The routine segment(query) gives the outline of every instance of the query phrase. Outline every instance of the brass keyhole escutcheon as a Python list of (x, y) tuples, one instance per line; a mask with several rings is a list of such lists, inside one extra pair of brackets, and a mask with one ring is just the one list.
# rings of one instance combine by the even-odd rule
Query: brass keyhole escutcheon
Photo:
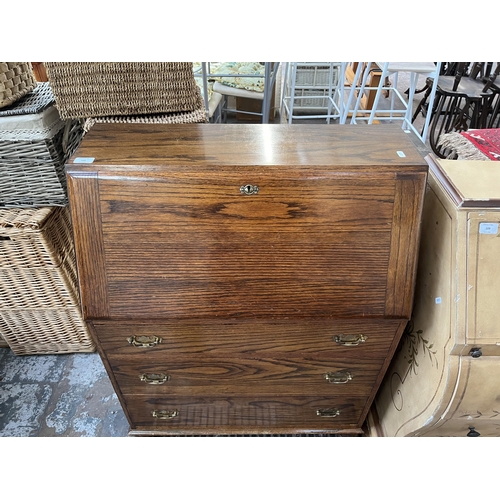
[(258, 186), (249, 184), (245, 185), (240, 187), (240, 192), (243, 194), (248, 195), (252, 195), (257, 194), (259, 190)]

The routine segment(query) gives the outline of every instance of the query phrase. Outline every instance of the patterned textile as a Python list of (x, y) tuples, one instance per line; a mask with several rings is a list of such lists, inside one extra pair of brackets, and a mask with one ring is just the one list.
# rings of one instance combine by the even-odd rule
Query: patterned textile
[(469, 129), (468, 131), (462, 132), (452, 132), (442, 135), (438, 143), (438, 146), (446, 148), (452, 152), (446, 158), (450, 159), (487, 161), (491, 160), (500, 161), (500, 129)]
[[(246, 90), (258, 92), (264, 92), (264, 79), (265, 69), (264, 65), (258, 62), (225, 62), (211, 71), (221, 75), (239, 75), (237, 76), (224, 76), (214, 77), (215, 80), (225, 85)], [(246, 76), (244, 75), (260, 75), (258, 76)]]
[(500, 161), (500, 129), (496, 128), (497, 129), (483, 129), (469, 130), (461, 133), (461, 135), (469, 140), (478, 149), (491, 160)]

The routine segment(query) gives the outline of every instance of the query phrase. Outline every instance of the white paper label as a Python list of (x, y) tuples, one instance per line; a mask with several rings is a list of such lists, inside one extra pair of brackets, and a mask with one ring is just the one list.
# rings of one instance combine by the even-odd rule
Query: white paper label
[(397, 154), (398, 156), (403, 158), (406, 157), (405, 153), (402, 151), (397, 151)]
[(499, 224), (497, 223), (480, 223), (479, 228), (479, 233), (482, 234), (498, 234), (498, 230)]
[(77, 164), (89, 164), (94, 162), (95, 158), (93, 157), (79, 157), (75, 158), (73, 163)]

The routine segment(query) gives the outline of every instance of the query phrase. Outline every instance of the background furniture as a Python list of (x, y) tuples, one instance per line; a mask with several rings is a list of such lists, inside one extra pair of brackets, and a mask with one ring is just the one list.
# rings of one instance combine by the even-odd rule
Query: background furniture
[(414, 310), (411, 323), (404, 335), (375, 401), (376, 416), (371, 418), (374, 434), (389, 436), (465, 436), (469, 435), (500, 436), (500, 409), (498, 400), (500, 369), (500, 310), (498, 306), (498, 282), (500, 275), (499, 253), (500, 249), (500, 177), (497, 161), (467, 161), (443, 160), (431, 155), (430, 160), (429, 188), (426, 193)]
[[(403, 129), (413, 131), (420, 140), (425, 143), (429, 126), (430, 117), (426, 118), (422, 131), (418, 131), (413, 125), (413, 101), (417, 86), (419, 76), (430, 77), (438, 77), (441, 63), (431, 63), (381, 62), (375, 63), (367, 62), (357, 64), (355, 73), (352, 79), (353, 83), (350, 87), (346, 103), (343, 109), (340, 123), (346, 123), (349, 115), (351, 118), (349, 123), (355, 124), (359, 120), (363, 120), (370, 124), (374, 123), (374, 120), (401, 120)], [(398, 75), (403, 72), (409, 74), (409, 86), (407, 96), (403, 96), (398, 87)], [(437, 82), (432, 85), (427, 97), (432, 103), (436, 92)], [(390, 97), (389, 105), (379, 106), (383, 94)], [(370, 104), (365, 102), (370, 97)], [(376, 70), (376, 79), (373, 77)], [(392, 84), (389, 77), (393, 79)]]
[(287, 62), (282, 65), (282, 84), (280, 114), (281, 121), (291, 124), (294, 120), (324, 118), (328, 124), (331, 119), (337, 119), (340, 115), (340, 110), (337, 103), (334, 99), (334, 94), (340, 79), (342, 76), (340, 72), (341, 62)]
[[(382, 68), (382, 72), (371, 111), (368, 123), (371, 124), (377, 115), (378, 120), (386, 119), (393, 120), (398, 113), (403, 122), (402, 127), (405, 130), (412, 130), (420, 140), (425, 144), (428, 132), (430, 120), (430, 116), (426, 116), (422, 131), (418, 131), (413, 125), (413, 102), (417, 87), (419, 77), (429, 78), (433, 80), (428, 97), (429, 104), (431, 107), (435, 97), (437, 86), (437, 81), (440, 71), (440, 67), (441, 63), (425, 62), (386, 62), (377, 64)], [(410, 74), (410, 85), (405, 98), (398, 89), (398, 76), (402, 71)], [(383, 92), (388, 92), (391, 100), (389, 111), (389, 117), (386, 110), (381, 117), (378, 107), (381, 96)], [(397, 98), (400, 102), (405, 112), (401, 113), (395, 105)], [(388, 78), (392, 76), (393, 83), (387, 83)]]
[[(206, 90), (208, 87), (208, 82), (213, 81), (213, 91), (224, 97), (222, 108), (224, 122), (228, 112), (232, 112), (250, 117), (261, 117), (261, 123), (269, 123), (272, 117), (274, 106), (274, 93), (276, 78), (280, 63), (276, 62), (252, 63), (231, 62), (227, 63), (218, 63), (202, 62), (203, 78), (207, 80)], [(236, 99), (237, 104), (236, 108), (231, 108), (228, 104), (228, 96)], [(250, 103), (257, 101), (255, 107)]]
[[(460, 63), (446, 63), (447, 70), (437, 78), (429, 78), (427, 82), (427, 90), (417, 108), (416, 113), (423, 110), (429, 123), (429, 143), (434, 154), (441, 158), (446, 158), (451, 151), (440, 145), (441, 137), (446, 133), (465, 131), (469, 129), (488, 128), (494, 128), (499, 120), (498, 114), (500, 95), (500, 88), (494, 83), (500, 70), (500, 63), (476, 63), (462, 62)], [(433, 103), (429, 102), (430, 89), (436, 86), (436, 95)]]
[(171, 125), (95, 124), (67, 166), (83, 310), (134, 434), (263, 434), (358, 433), (411, 311), (420, 219), (427, 166), (400, 127), (369, 128), (298, 125), (197, 124)]

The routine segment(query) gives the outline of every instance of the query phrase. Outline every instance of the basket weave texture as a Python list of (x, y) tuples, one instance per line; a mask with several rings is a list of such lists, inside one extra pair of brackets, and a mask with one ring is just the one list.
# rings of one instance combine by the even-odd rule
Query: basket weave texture
[(104, 63), (90, 62), (86, 63), (56, 62), (45, 63), (49, 81), (52, 87), (58, 109), (62, 119), (106, 116), (185, 112), (204, 109), (203, 100), (195, 80), (191, 62), (130, 62)]
[(46, 208), (23, 209), (18, 208), (8, 209), (0, 209), (0, 268), (53, 268), (61, 266), (69, 252), (73, 252), (73, 240), (68, 209), (61, 207), (44, 207)]
[(55, 99), (49, 83), (47, 82), (43, 82), (38, 84), (35, 88), (9, 107), (8, 108), (0, 109), (0, 117), (5, 116), (9, 116), (30, 114), (39, 113), (55, 102)]
[(33, 90), (37, 85), (31, 63), (25, 62), (0, 62), (0, 109), (11, 105)]
[(64, 206), (68, 204), (66, 179), (63, 165), (78, 147), (83, 137), (84, 132), (79, 120), (73, 120), (68, 122), (52, 137), (41, 139), (36, 135), (37, 140), (0, 140), (0, 207), (21, 207)]
[(12, 351), (17, 355), (52, 354), (95, 352), (95, 346), (90, 338), (86, 327), (77, 308), (62, 308), (60, 309), (38, 309), (18, 311), (0, 311), (0, 330)]
[(83, 126), (85, 133), (89, 131), (91, 127), (97, 123), (145, 123), (172, 124), (195, 123), (206, 123), (207, 121), (206, 113), (204, 109), (194, 110), (195, 111), (173, 113), (169, 113), (149, 115), (121, 116), (111, 116), (87, 118)]
[(34, 209), (0, 209), (0, 333), (15, 354), (40, 354), (82, 352), (93, 352), (95, 348), (80, 312), (76, 262), (69, 211), (68, 207), (47, 207)]
[(5, 348), (10, 346), (8, 344), (2, 336), (0, 332), (0, 348)]

